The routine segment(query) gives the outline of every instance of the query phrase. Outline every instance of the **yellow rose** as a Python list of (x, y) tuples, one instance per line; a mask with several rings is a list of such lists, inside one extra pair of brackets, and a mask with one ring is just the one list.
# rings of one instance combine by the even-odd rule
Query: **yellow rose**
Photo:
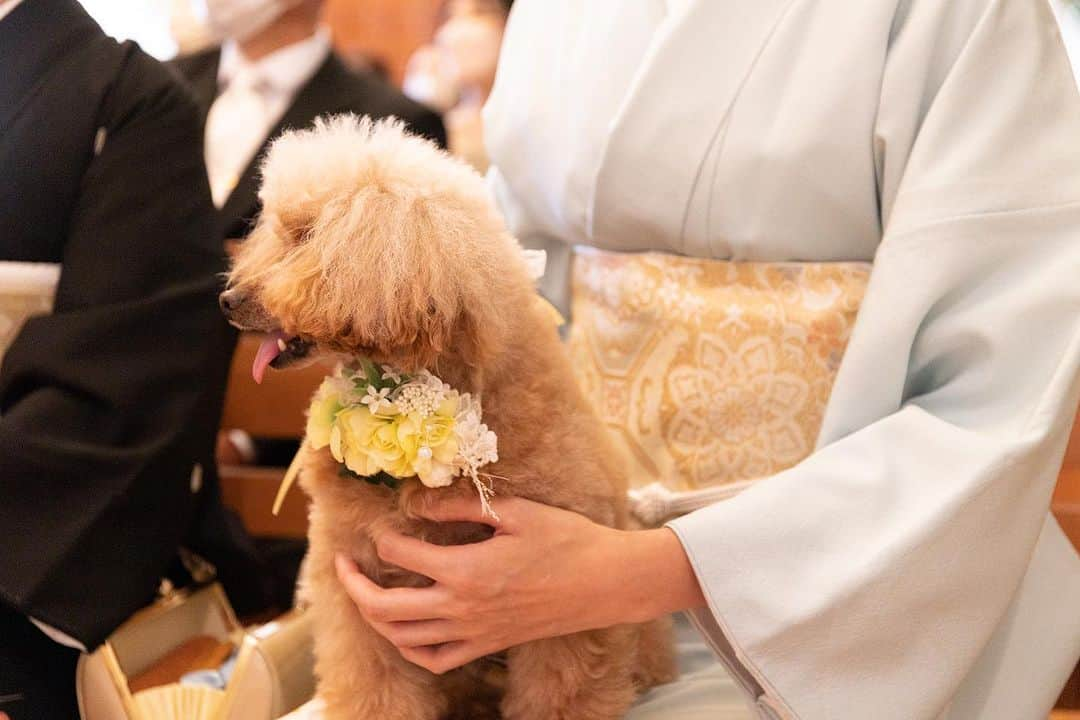
[(412, 474), (417, 475), (423, 484), (429, 487), (443, 487), (451, 484), (455, 473), (451, 463), (457, 455), (457, 441), (453, 434), (454, 418), (438, 414), (422, 419), (413, 414), (401, 419), (397, 429), (397, 438), (405, 458), (410, 463)]
[(398, 417), (385, 422), (373, 433), (368, 451), (383, 470), (397, 478), (409, 477), (415, 474), (404, 449), (398, 441), (398, 426), (400, 422)]
[(343, 407), (340, 402), (340, 396), (332, 385), (331, 380), (326, 379), (314, 397), (308, 411), (308, 415), (306, 427), (306, 438), (313, 449), (320, 449), (329, 445), (331, 432), (337, 413), (341, 411)]
[(460, 395), (455, 391), (451, 391), (446, 396), (436, 411), (437, 415), (447, 416), (452, 419), (457, 415), (460, 405)]
[(373, 416), (366, 406), (347, 408), (337, 414), (330, 436), (329, 443), (331, 452), (336, 460), (344, 463), (352, 471), (363, 476), (375, 475), (382, 468), (377, 458), (371, 454), (372, 438), (382, 425), (386, 425), (389, 421)]
[(424, 419), (422, 423), (421, 434), (421, 444), (430, 447), (435, 454), (436, 458), (442, 462), (451, 462), (457, 453), (457, 443), (453, 433), (455, 422), (454, 417), (437, 414)]

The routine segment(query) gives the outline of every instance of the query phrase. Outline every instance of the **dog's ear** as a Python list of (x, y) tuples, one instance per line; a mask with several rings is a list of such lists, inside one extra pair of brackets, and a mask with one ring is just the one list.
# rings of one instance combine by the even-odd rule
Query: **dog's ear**
[(336, 206), (342, 204), (340, 198), (333, 198), (329, 200), (306, 193), (298, 193), (296, 197), (290, 198), (290, 202), (282, 204), (275, 208), (271, 218), (277, 232), (287, 248), (295, 246), (305, 241), (309, 232), (313, 230), (316, 221), (321, 213), (334, 214), (339, 211)]
[[(459, 300), (435, 294), (442, 282), (433, 278), (431, 271), (421, 271), (404, 278), (398, 292), (391, 293), (392, 301), (386, 304), (380, 320), (382, 326), (371, 333), (374, 350), (392, 364), (410, 372), (433, 367), (440, 356), (451, 347), (456, 319), (461, 310)], [(436, 292), (428, 295), (425, 290), (436, 286)]]
[(424, 368), (436, 371), (441, 359), (448, 359), (470, 370), (473, 375), (472, 385), (479, 387), (481, 369), (489, 366), (505, 346), (507, 331), (506, 307), (500, 308), (500, 303), (512, 303), (512, 294), (501, 290), (505, 283), (493, 278), (484, 263), (459, 265), (453, 255), (449, 257), (430, 250), (413, 256), (419, 261), (414, 272), (402, 277), (402, 282), (393, 294), (398, 299), (385, 307), (382, 351), (395, 365), (413, 371)]
[(488, 288), (464, 300), (456, 322), (454, 335), (455, 351), (464, 367), (469, 368), (471, 390), (477, 390), (483, 387), (483, 369), (492, 367), (507, 344), (509, 317), (499, 310), (498, 302), (507, 303), (507, 307), (512, 307), (513, 299), (510, 293), (493, 297), (489, 293), (497, 288)]
[(492, 304), (492, 292), (498, 292), (498, 281), (493, 288), (487, 263), (474, 260), (486, 245), (476, 240), (472, 213), (454, 212), (447, 200), (429, 201), (373, 188), (327, 225), (316, 228), (311, 238), (335, 247), (324, 264), (334, 266), (334, 282), (328, 284), (322, 307), (340, 308), (342, 323), (336, 333), (346, 345), (345, 350), (372, 355), (407, 371), (436, 368), (438, 359), (452, 355), (468, 366), (480, 366), (502, 341), (504, 322)]

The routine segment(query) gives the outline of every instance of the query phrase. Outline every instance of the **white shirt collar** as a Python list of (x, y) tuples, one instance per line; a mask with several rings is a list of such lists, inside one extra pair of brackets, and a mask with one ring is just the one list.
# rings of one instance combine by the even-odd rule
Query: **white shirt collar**
[(0, 1), (0, 20), (1, 20), (17, 7), (24, 0), (9, 0), (6, 2)]
[(253, 62), (247, 59), (233, 40), (227, 40), (222, 46), (218, 72), (218, 83), (221, 91), (241, 73), (251, 73), (256, 85), (262, 90), (267, 90), (291, 96), (295, 94), (316, 72), (331, 51), (329, 32), (321, 26), (313, 35), (306, 39), (281, 48)]

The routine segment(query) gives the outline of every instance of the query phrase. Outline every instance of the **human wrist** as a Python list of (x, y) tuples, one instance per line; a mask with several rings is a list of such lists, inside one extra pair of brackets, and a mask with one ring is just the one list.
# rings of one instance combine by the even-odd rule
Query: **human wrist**
[(635, 531), (618, 531), (619, 541), (623, 544), (620, 600), (624, 622), (643, 622), (678, 611), (702, 607), (706, 604), (702, 590), (680, 540), (673, 530), (664, 527), (656, 529)]

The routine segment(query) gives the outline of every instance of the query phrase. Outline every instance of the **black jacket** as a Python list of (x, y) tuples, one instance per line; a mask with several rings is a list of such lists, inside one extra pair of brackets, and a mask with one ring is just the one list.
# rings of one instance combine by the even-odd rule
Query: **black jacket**
[[(293, 102), (273, 128), (241, 176), (219, 214), (219, 228), (224, 238), (242, 238), (248, 233), (260, 209), (257, 193), (259, 184), (258, 167), (269, 143), (285, 130), (309, 127), (318, 116), (351, 113), (379, 118), (393, 115), (405, 121), (412, 131), (435, 140), (442, 147), (446, 147), (446, 134), (440, 116), (424, 106), (410, 100), (373, 73), (349, 71), (332, 52), (312, 77), (298, 92)], [(171, 63), (188, 81), (191, 89), (201, 107), (204, 120), (218, 92), (217, 76), (221, 49), (215, 48), (177, 59)]]
[(169, 71), (130, 43), (119, 44), (108, 38), (74, 0), (26, 0), (0, 22), (0, 260), (60, 262), (62, 270), (53, 314), (29, 319), (9, 349), (0, 367), (0, 602), (61, 629), (91, 647), (150, 599), (213, 481), (213, 448), (232, 340), (215, 303), (223, 260), (202, 159), (201, 120), (197, 105)]

